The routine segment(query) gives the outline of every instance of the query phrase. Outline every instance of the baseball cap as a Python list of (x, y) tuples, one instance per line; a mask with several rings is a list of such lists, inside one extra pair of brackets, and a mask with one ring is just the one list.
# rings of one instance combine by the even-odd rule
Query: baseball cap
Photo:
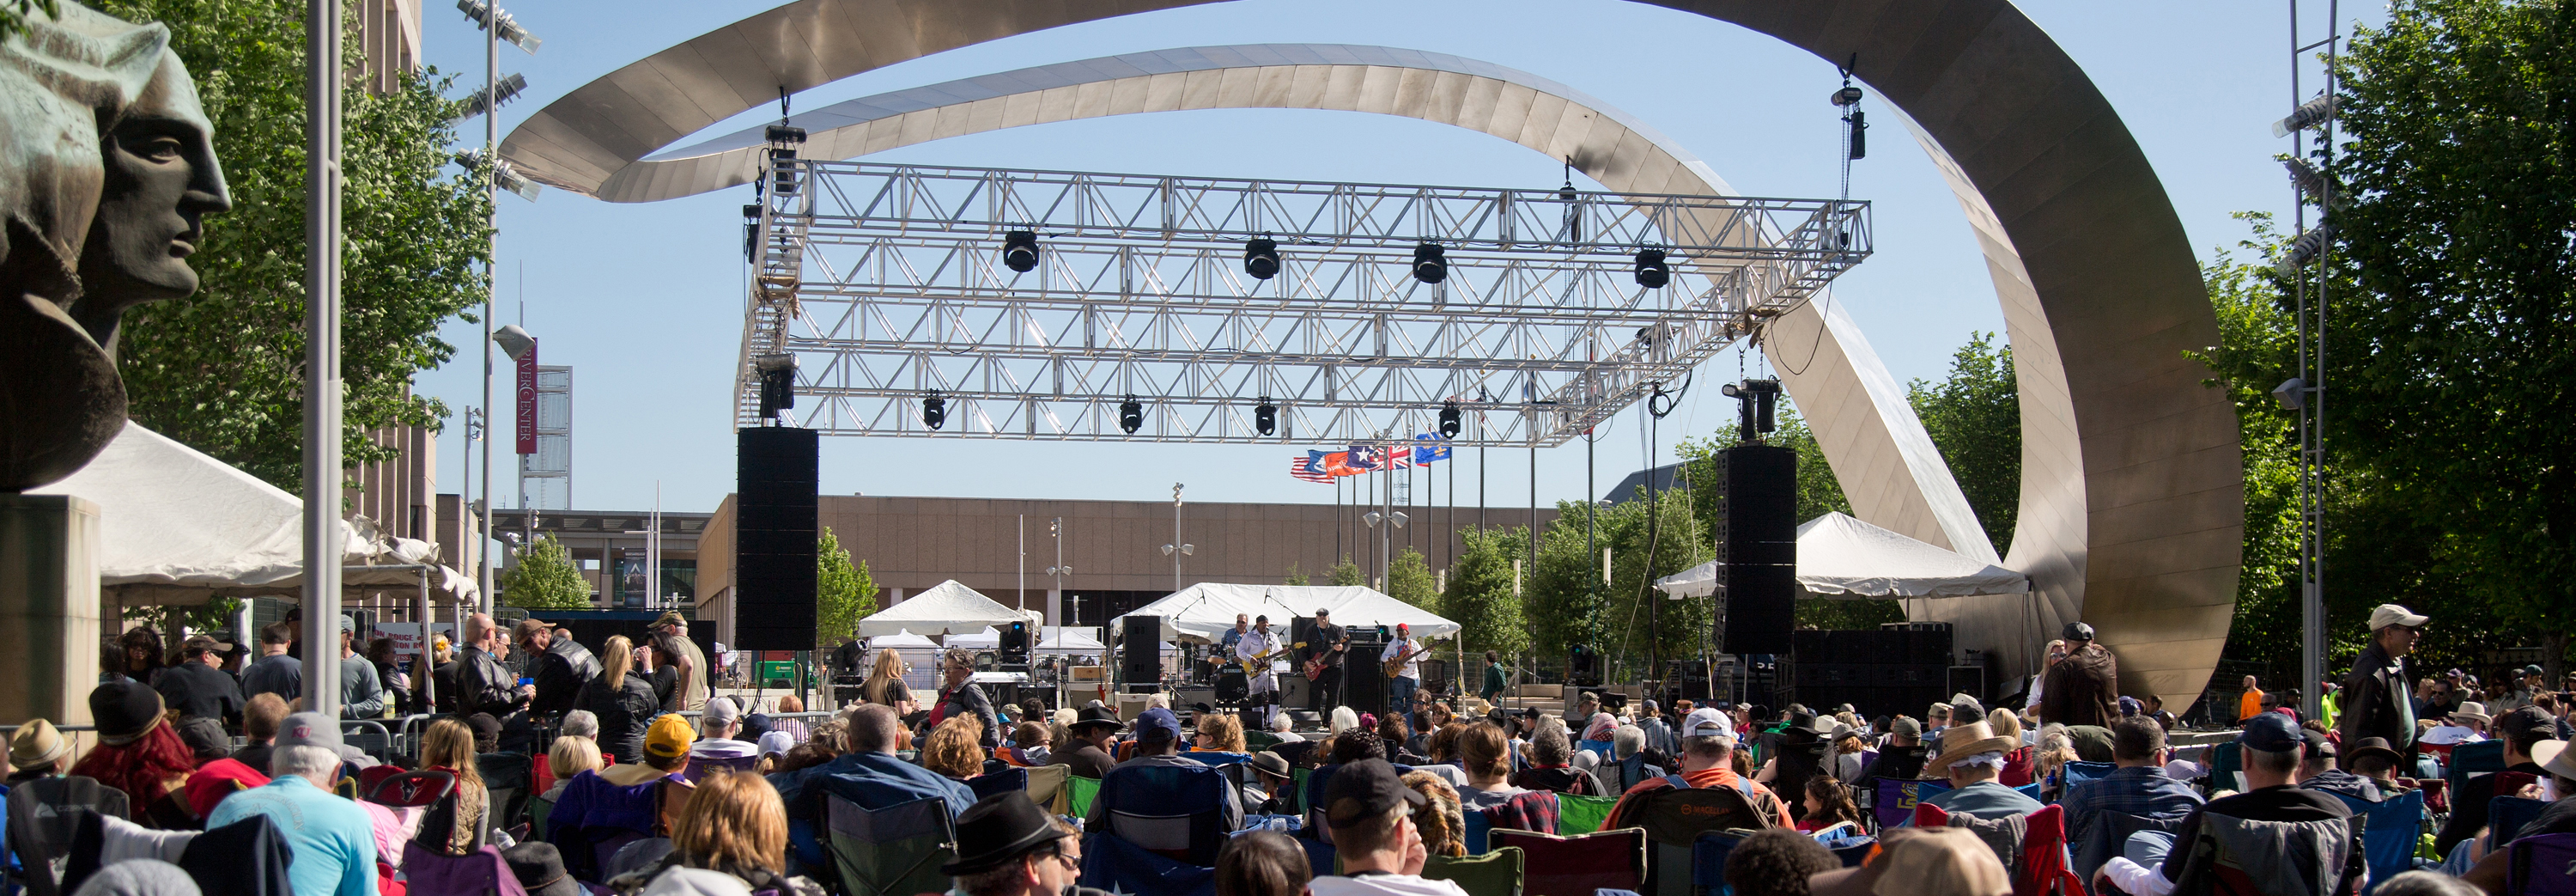
[(2088, 624), (2080, 622), (2069, 622), (2063, 626), (2061, 635), (2062, 639), (2070, 641), (2091, 641), (2096, 639), (2095, 630)]
[(1734, 733), (1731, 720), (1714, 708), (1695, 709), (1685, 719), (1680, 731), (1684, 737), (1711, 736), (1723, 736), (1732, 737)]
[[(2496, 730), (2504, 737), (2517, 740), (2533, 739), (2537, 740), (2554, 739), (2556, 730), (2556, 721), (2548, 712), (2537, 707), (2527, 705), (2495, 716), (2494, 723)], [(2536, 731), (2538, 738), (2531, 737)]]
[(2297, 723), (2284, 713), (2259, 713), (2245, 722), (2237, 741), (2246, 749), (2278, 753), (2292, 750), (2304, 743), (2304, 736)]
[(1138, 741), (1163, 741), (1176, 740), (1181, 737), (1181, 728), (1174, 713), (1165, 708), (1155, 707), (1142, 712), (1134, 719), (1134, 728)]
[(354, 634), (356, 630), (356, 624), (354, 618), (349, 615), (344, 614), (339, 617), (339, 630), (345, 634)]
[(1889, 727), (1892, 734), (1909, 737), (1919, 738), (1923, 734), (1920, 722), (1910, 717), (1898, 716), (1891, 722)]
[(702, 727), (709, 730), (733, 723), (740, 717), (739, 706), (729, 697), (717, 697), (707, 701), (703, 708), (702, 719)]
[(664, 758), (676, 758), (687, 754), (696, 737), (687, 719), (675, 713), (661, 715), (648, 727), (645, 749), (648, 754)]
[(1343, 766), (1331, 776), (1324, 792), (1328, 824), (1334, 828), (1347, 828), (1382, 815), (1399, 804), (1417, 808), (1425, 804), (1427, 798), (1403, 784), (1391, 765), (1383, 759), (1364, 759)]
[(2412, 628), (2423, 627), (2430, 620), (2427, 616), (2415, 614), (2403, 606), (2391, 603), (2379, 605), (2372, 610), (2369, 623), (2370, 630), (2375, 631), (2394, 625), (2400, 625)]

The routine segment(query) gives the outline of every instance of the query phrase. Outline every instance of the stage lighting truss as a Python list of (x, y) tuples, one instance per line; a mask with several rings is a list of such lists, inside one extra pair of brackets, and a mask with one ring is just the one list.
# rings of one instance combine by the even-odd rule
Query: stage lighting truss
[[(806, 190), (768, 191), (754, 208), (757, 240), (737, 387), (736, 426), (759, 425), (757, 355), (782, 351), (798, 356), (799, 424), (834, 434), (1081, 440), (1327, 444), (1399, 439), (1436, 431), (1444, 407), (1467, 412), (1453, 445), (1559, 445), (1745, 337), (1756, 323), (1813, 298), (1874, 245), (1866, 201), (1602, 193), (1304, 182), (903, 166), (779, 158)], [(1045, 250), (1033, 271), (1015, 272), (1004, 263), (1007, 234), (1031, 231)], [(1265, 280), (1244, 271), (1247, 240), (1275, 240), (1279, 269)], [(1670, 282), (1661, 289), (1636, 284), (1637, 255), (1647, 247), (1666, 254)], [(1418, 246), (1441, 245), (1447, 277), (1435, 286), (1412, 275)], [(925, 427), (917, 401), (933, 391), (946, 399), (948, 430)]]

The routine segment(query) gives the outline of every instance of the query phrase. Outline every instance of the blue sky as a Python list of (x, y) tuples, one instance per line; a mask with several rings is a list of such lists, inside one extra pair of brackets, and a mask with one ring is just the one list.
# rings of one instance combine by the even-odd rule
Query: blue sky
[[(1243, 0), (1233, 3), (1128, 17), (991, 42), (870, 72), (798, 95), (797, 108), (1026, 66), (1171, 47), (1276, 42), (1377, 44), (1450, 53), (1522, 69), (1565, 83), (1639, 116), (1687, 147), (1747, 195), (1832, 197), (1840, 126), (1826, 96), (1840, 85), (1833, 64), (1731, 24), (1642, 4), (1602, 0), (1369, 3), (1340, 0)], [(574, 366), (573, 495), (577, 509), (649, 508), (658, 479), (666, 510), (709, 511), (733, 487), (729, 399), (745, 273), (739, 246), (744, 187), (660, 204), (614, 205), (550, 189), (534, 203), (502, 197), (501, 322), (523, 322), (541, 341), (543, 362)], [(2291, 198), (2268, 126), (2290, 106), (2287, 4), (2222, 0), (2118, 4), (2086, 0), (2027, 0), (2019, 4), (2083, 65), (2145, 148), (2202, 257), (2243, 237), (2236, 210), (2287, 212)], [(1558, 183), (1560, 163), (1499, 140), (1414, 120), (1318, 111), (1197, 111), (1060, 123), (953, 139), (869, 157), (874, 162), (1534, 188)], [(1281, 447), (838, 438), (823, 442), (823, 493), (1162, 500), (1179, 480), (1192, 500), (1330, 502), (1332, 489), (1287, 478)], [(1851, 195), (1875, 203), (1878, 253), (1840, 280), (1836, 291), (1899, 379), (1938, 378), (1971, 331), (2002, 329), (1990, 282), (1959, 209), (1929, 162), (1873, 95), (1871, 157), (1854, 164)], [(530, 90), (501, 113), (503, 131), (568, 91), (651, 53), (777, 4), (765, 2), (524, 0), (504, 7), (546, 42), (535, 57), (503, 44), (501, 71), (525, 73)], [(429, 63), (464, 75), (452, 95), (481, 85), (483, 37), (445, 4), (430, 0), (423, 35)], [(457, 322), (445, 329), (458, 359), (419, 377), (416, 390), (461, 411), (479, 400), (480, 326)], [(1703, 434), (1732, 414), (1713, 384), (1736, 376), (1732, 352), (1712, 362), (1702, 383), (1659, 428), (1658, 458), (1682, 435)], [(1645, 460), (1640, 410), (1630, 409), (1603, 431), (1596, 472), (1603, 489)], [(1538, 452), (1537, 501), (1584, 496), (1584, 450), (1579, 443)], [(1495, 452), (1488, 501), (1510, 507), (1531, 500), (1526, 451)], [(463, 427), (452, 421), (439, 447), (440, 490), (457, 489)], [(505, 409), (496, 504), (514, 506)], [(1460, 493), (1473, 504), (1474, 452), (1462, 452)], [(710, 128), (705, 137), (776, 115), (774, 106)], [(2385, 14), (2358, 4), (2344, 14), (2369, 23)], [(480, 145), (479, 118), (461, 135)]]

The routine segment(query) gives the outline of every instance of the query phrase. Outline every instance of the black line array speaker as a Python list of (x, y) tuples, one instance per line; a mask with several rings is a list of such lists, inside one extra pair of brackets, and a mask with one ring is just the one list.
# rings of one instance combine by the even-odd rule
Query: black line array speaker
[(1159, 647), (1161, 642), (1162, 616), (1129, 616), (1123, 617), (1120, 642), (1120, 683), (1125, 684), (1158, 684), (1161, 679), (1161, 660)]
[(1739, 655), (1790, 653), (1796, 590), (1796, 453), (1789, 447), (1753, 444), (1733, 446), (1717, 454), (1718, 476), (1725, 490), (1715, 543), (1726, 600), (1721, 641), (1725, 652)]
[(784, 427), (752, 427), (738, 431), (738, 494), (735, 534), (736, 649), (750, 650), (803, 650), (815, 647), (816, 634), (818, 441), (816, 430)]

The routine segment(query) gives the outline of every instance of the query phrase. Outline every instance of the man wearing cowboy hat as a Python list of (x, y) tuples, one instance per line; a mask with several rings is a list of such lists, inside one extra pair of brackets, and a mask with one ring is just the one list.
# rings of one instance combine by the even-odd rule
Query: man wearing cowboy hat
[(2411, 755), (2416, 744), (2416, 722), (2411, 692), (2411, 670), (2407, 659), (2429, 618), (2394, 604), (2382, 604), (2372, 610), (2369, 622), (2373, 642), (2361, 651), (2343, 682), (2345, 701), (2338, 730), (2342, 741), (2350, 744), (2372, 736), (2381, 738), (2402, 755)]
[(2446, 715), (2443, 723), (2424, 732), (2419, 739), (2421, 744), (2440, 745), (2474, 743), (2489, 739), (2489, 727), (2493, 721), (2484, 704), (2476, 701), (2467, 701)]
[(1311, 710), (1326, 714), (1339, 707), (1349, 638), (1347, 628), (1333, 623), (1328, 609), (1320, 608), (1314, 612), (1314, 640), (1309, 646), (1310, 658), (1321, 658), (1321, 669), (1310, 682)]
[(940, 873), (953, 877), (955, 890), (968, 896), (1105, 896), (1102, 891), (1076, 887), (1083, 859), (1078, 833), (1049, 815), (1019, 792), (993, 794), (975, 803), (956, 819), (957, 859), (941, 866)]
[(1954, 724), (1941, 733), (1939, 754), (1925, 764), (1924, 774), (1945, 774), (1953, 789), (1922, 801), (1953, 813), (1965, 812), (1986, 820), (2041, 810), (2041, 803), (2013, 788), (2000, 784), (1998, 778), (2007, 761), (2006, 755), (2022, 746), (2015, 738), (1997, 735), (1988, 722), (1977, 720)]
[(1123, 725), (1116, 713), (1095, 701), (1093, 705), (1081, 710), (1076, 720), (1068, 726), (1071, 741), (1055, 751), (1049, 764), (1069, 766), (1072, 775), (1096, 780), (1105, 776), (1117, 763), (1109, 749), (1116, 734)]

